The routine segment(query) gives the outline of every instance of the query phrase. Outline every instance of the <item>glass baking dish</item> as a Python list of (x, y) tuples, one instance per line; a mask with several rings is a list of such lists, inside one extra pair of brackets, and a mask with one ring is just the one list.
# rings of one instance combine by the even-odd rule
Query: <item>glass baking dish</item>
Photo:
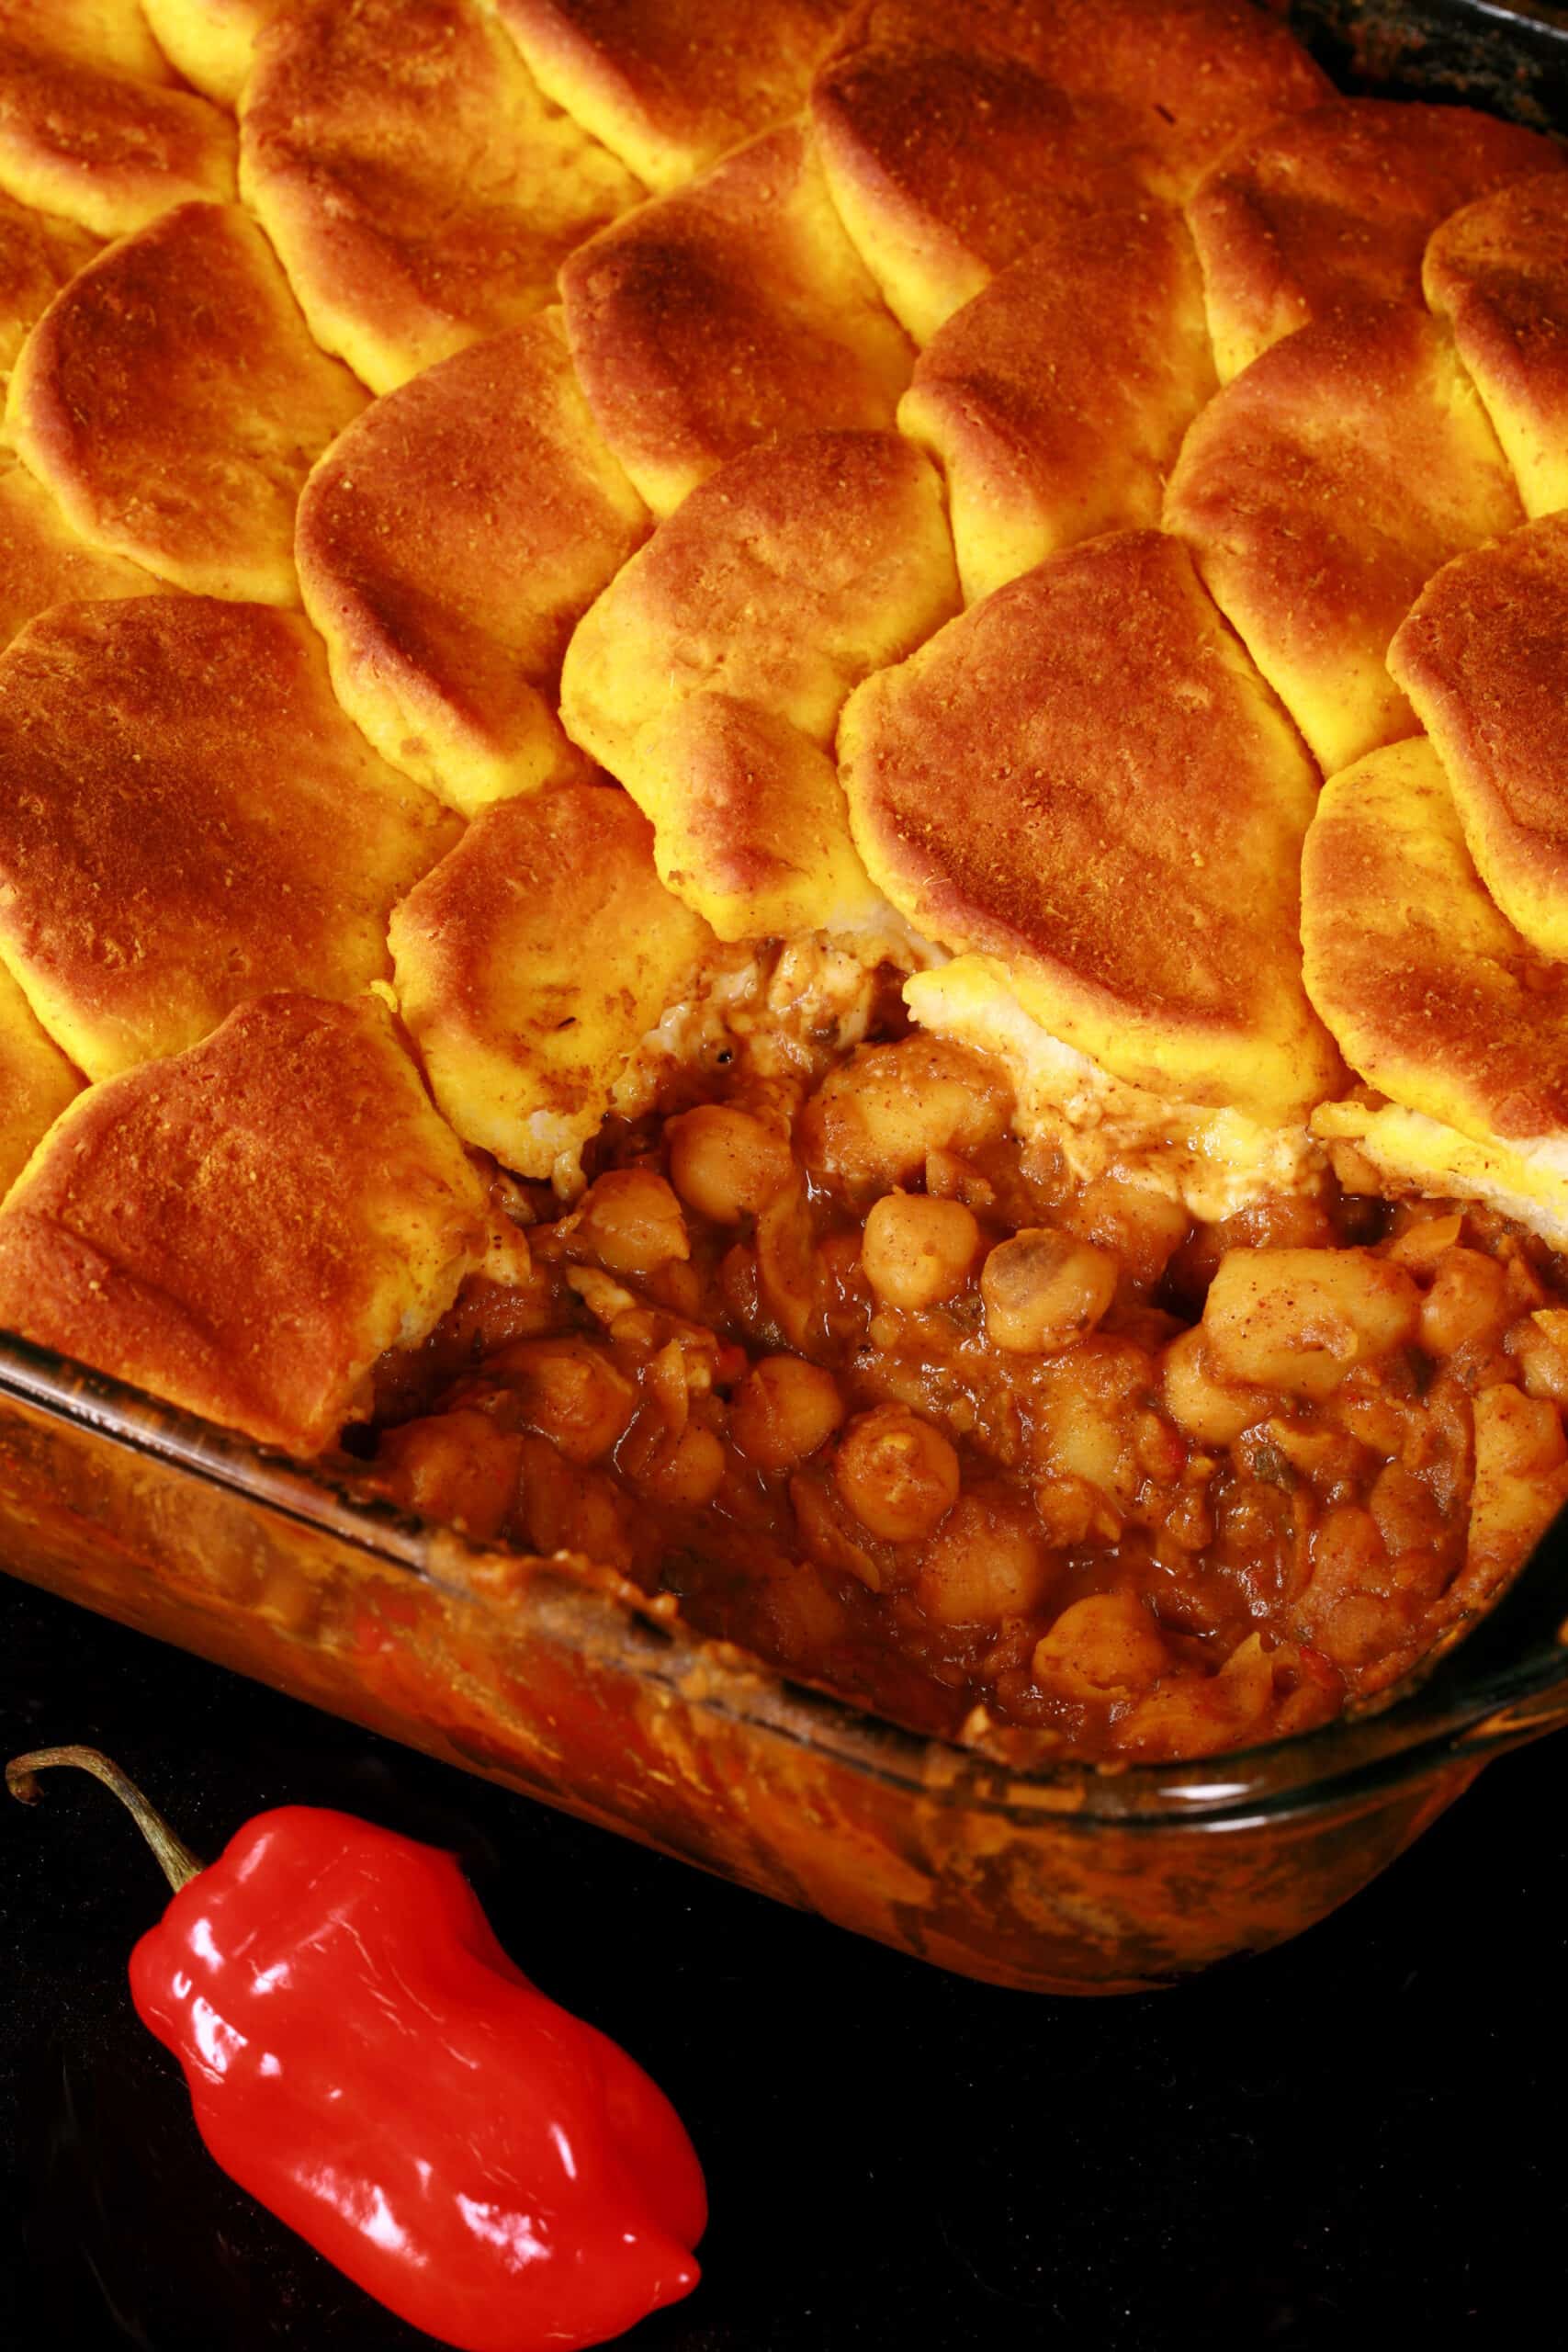
[(1013, 1986), (1059, 1993), (1138, 1990), (1289, 1938), (1362, 1887), (1465, 1787), (1488, 1757), (1568, 1722), (1568, 1658), (1551, 1623), (1522, 1630), (1511, 1599), (1417, 1687), (1375, 1713), (1260, 1749), (1191, 1765), (1019, 1771), (943, 1742), (915, 1737), (685, 1633), (668, 1596), (654, 1601), (590, 1564), (481, 1552), (55, 1356), (0, 1339), (0, 1558), (16, 1575), (449, 1760), (941, 1965)]
[[(1137, 1990), (1290, 1938), (1366, 1884), (1465, 1788), (1487, 1758), (1568, 1722), (1568, 1664), (1546, 1580), (1531, 1577), (1425, 1679), (1376, 1711), (1272, 1747), (1191, 1765), (1022, 1771), (940, 1741), (917, 1738), (684, 1632), (673, 1611), (592, 1565), (480, 1552), (57, 1357), (0, 1334), (0, 1564), (22, 1577), (489, 1777), (946, 1967), (1010, 1985), (1058, 1993)], [(1466, 100), (1559, 131), (1568, 127), (1568, 17), (1476, 0), (1291, 0), (1283, 12), (1339, 82), (1381, 94)], [(1547, 1544), (1568, 1560), (1561, 1524)]]

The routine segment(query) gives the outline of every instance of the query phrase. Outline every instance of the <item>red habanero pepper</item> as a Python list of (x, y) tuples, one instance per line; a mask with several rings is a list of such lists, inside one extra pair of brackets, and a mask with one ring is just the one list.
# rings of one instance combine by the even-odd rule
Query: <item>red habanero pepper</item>
[(183, 2065), (204, 2143), (231, 2177), (387, 2308), (461, 2352), (553, 2352), (603, 2343), (691, 2290), (700, 2274), (690, 2251), (706, 2224), (705, 2187), (691, 2142), (664, 2095), (615, 2043), (542, 1996), (505, 1956), (454, 1857), (335, 1812), (292, 1805), (258, 1815), (204, 1869), (114, 1766), (91, 1749), (61, 1748), (19, 1758), (6, 1769), (12, 1792), (31, 1799), (34, 1770), (69, 1762), (96, 1773), (131, 1808), (176, 1891), (161, 1921), (135, 1945), (129, 1973), (136, 2010)]

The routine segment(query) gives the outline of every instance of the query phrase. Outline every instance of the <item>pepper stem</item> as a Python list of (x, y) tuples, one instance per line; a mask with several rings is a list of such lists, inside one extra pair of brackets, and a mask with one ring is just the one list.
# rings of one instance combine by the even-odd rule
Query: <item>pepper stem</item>
[(175, 1893), (200, 1872), (204, 1866), (118, 1765), (97, 1750), (83, 1746), (68, 1746), (35, 1751), (11, 1759), (5, 1768), (6, 1784), (11, 1794), (25, 1804), (36, 1803), (39, 1793), (35, 1775), (39, 1770), (58, 1766), (73, 1766), (89, 1772), (113, 1792), (133, 1817)]

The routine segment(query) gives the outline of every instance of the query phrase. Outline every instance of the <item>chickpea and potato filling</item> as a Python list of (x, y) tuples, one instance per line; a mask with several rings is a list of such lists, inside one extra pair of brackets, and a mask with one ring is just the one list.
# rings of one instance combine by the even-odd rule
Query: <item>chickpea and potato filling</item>
[(423, 1347), (381, 1367), (372, 1474), (397, 1500), (484, 1541), (579, 1553), (679, 1598), (686, 1622), (923, 1732), (1022, 1739), (1043, 1754), (1138, 1758), (1208, 1754), (1304, 1729), (1394, 1684), (1444, 1633), (1489, 1602), (1568, 1495), (1568, 1267), (1491, 1211), (1322, 1191), (1266, 1198), (1219, 1224), (1200, 1225), (1131, 1168), (1075, 1183), (1049, 1146), (1019, 1140), (1000, 1065), (919, 1031), (778, 1060), (737, 1045), (641, 1119), (609, 1123), (588, 1156), (588, 1189), (567, 1213), (547, 1187), (497, 1180), (505, 1250), (493, 1252)]

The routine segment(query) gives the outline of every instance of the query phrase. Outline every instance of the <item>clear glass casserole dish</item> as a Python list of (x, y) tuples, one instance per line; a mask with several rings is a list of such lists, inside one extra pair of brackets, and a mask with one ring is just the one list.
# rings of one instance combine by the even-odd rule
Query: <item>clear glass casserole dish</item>
[(1247, 1753), (1189, 1764), (1019, 1771), (938, 1740), (921, 1740), (687, 1634), (667, 1608), (590, 1565), (480, 1552), (44, 1351), (0, 1340), (0, 1560), (21, 1577), (483, 1775), (942, 1966), (1012, 1986), (1056, 1993), (1135, 1991), (1281, 1941), (1324, 1916), (1381, 1871), (1461, 1791), (1489, 1757), (1568, 1723), (1568, 1661), (1532, 1577), (1420, 1684), (1378, 1712)]
[[(1488, 1757), (1568, 1723), (1568, 1664), (1548, 1591), (1533, 1577), (1416, 1687), (1313, 1734), (1199, 1763), (1021, 1770), (939, 1740), (922, 1740), (685, 1632), (673, 1610), (592, 1565), (481, 1552), (67, 1362), (0, 1334), (0, 1566), (40, 1586), (469, 1769), (941, 1965), (1002, 1984), (1057, 1993), (1136, 1990), (1286, 1939), (1361, 1888), (1465, 1787)], [(1451, 98), (1568, 128), (1568, 30), (1485, 0), (1293, 0), (1284, 12), (1338, 80), (1382, 95)]]

